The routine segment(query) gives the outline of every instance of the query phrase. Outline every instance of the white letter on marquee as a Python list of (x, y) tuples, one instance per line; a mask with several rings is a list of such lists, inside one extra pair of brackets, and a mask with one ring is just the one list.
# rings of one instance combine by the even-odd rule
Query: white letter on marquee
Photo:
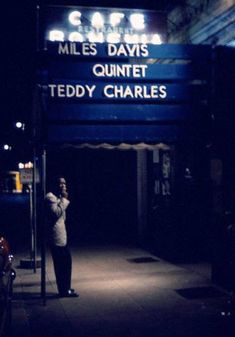
[(86, 90), (87, 89), (89, 97), (93, 97), (93, 93), (96, 87), (96, 85), (94, 85), (90, 87), (89, 85), (85, 85)]
[(108, 90), (112, 90), (113, 92), (113, 86), (112, 85), (108, 85), (104, 87), (104, 95), (109, 98), (113, 98), (114, 96), (114, 94), (113, 93), (109, 93)]
[(167, 96), (167, 90), (166, 86), (163, 85), (159, 87), (160, 94), (158, 95), (162, 98), (166, 98)]
[(75, 96), (75, 87), (73, 85), (69, 85), (69, 83), (66, 87), (66, 97), (71, 97)]
[(104, 69), (104, 67), (100, 64), (95, 64), (92, 69), (93, 74), (98, 77), (102, 76), (103, 77), (105, 76)]
[(57, 91), (58, 97), (65, 97), (66, 96), (65, 93), (65, 85), (61, 84), (60, 83), (57, 87)]
[(108, 44), (108, 54), (109, 56), (113, 56), (116, 55), (117, 51), (117, 48), (115, 44)]
[(54, 84), (49, 84), (48, 86), (50, 89), (50, 96), (53, 97), (55, 96), (55, 91), (56, 85)]
[(59, 43), (58, 50), (58, 54), (69, 54), (69, 50), (67, 42), (65, 45), (64, 43), (64, 47), (61, 43)]
[(76, 26), (82, 25), (81, 24), (81, 19), (80, 21), (81, 15), (82, 14), (78, 11), (74, 11), (70, 13), (69, 18), (70, 23)]

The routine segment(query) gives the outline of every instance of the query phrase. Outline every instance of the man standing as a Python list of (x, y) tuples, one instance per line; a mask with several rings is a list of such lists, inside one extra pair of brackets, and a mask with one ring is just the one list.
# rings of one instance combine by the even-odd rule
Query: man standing
[(67, 245), (67, 234), (65, 222), (66, 220), (66, 210), (69, 205), (68, 195), (65, 177), (59, 176), (54, 179), (50, 191), (46, 194), (45, 199), (46, 205), (47, 227), (48, 239), (53, 261), (56, 279), (57, 286), (60, 297), (78, 297), (78, 294), (71, 287), (72, 261), (71, 255), (69, 249)]

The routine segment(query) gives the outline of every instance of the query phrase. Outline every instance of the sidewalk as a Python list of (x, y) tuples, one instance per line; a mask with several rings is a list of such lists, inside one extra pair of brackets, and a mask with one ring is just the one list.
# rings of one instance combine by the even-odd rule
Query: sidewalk
[(199, 267), (174, 265), (158, 258), (141, 249), (133, 247), (110, 246), (106, 247), (84, 247), (72, 250), (73, 258), (73, 286), (80, 294), (80, 298), (58, 298), (51, 258), (47, 257), (47, 304), (43, 306), (40, 296), (40, 268), (35, 275), (31, 270), (20, 269), (16, 268), (22, 256), (15, 256), (15, 266), (17, 275), (14, 286), (12, 337), (55, 337), (63, 336), (96, 337), (140, 337), (144, 336), (165, 337), (233, 337), (235, 332), (235, 306), (230, 295), (210, 282), (210, 277), (205, 266)]

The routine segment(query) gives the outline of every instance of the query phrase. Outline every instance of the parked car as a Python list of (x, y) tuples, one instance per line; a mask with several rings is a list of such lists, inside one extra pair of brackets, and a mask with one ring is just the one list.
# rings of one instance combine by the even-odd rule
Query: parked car
[(6, 239), (0, 236), (0, 337), (4, 337), (9, 335), (11, 320), (12, 311), (11, 307), (13, 288), (13, 282), (15, 278), (15, 272), (12, 265), (13, 257), (10, 252), (9, 244)]

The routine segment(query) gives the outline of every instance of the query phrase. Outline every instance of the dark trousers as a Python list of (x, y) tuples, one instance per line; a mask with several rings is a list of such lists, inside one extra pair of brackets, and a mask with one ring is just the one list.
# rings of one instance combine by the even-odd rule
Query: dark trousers
[(71, 255), (68, 247), (66, 246), (61, 247), (59, 246), (51, 245), (50, 248), (54, 266), (54, 268), (56, 279), (57, 286), (59, 293), (63, 293), (67, 291), (67, 290), (71, 288), (71, 282), (72, 262)]

